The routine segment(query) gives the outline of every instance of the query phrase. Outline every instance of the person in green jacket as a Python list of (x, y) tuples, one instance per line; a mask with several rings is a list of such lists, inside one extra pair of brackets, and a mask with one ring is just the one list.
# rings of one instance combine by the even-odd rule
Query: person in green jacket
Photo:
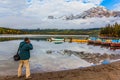
[(30, 56), (30, 50), (34, 49), (33, 48), (32, 44), (30, 43), (30, 39), (29, 38), (25, 38), (24, 41), (21, 42), (19, 46), (19, 52), (20, 60), (18, 70), (18, 77), (19, 79), (22, 75), (22, 69), (24, 65), (26, 68), (26, 79), (30, 79), (31, 78), (30, 74), (31, 76), (30, 71), (30, 66), (29, 62)]

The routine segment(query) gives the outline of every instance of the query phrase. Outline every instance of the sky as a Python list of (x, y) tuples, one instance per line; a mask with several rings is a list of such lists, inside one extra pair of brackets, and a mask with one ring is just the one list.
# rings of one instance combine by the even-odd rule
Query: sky
[(112, 10), (120, 10), (119, 6), (120, 8), (120, 0), (103, 0), (103, 2), (99, 5), (105, 6), (107, 9)]
[[(0, 26), (4, 27), (15, 28), (21, 28), (19, 29), (27, 28), (25, 29), (34, 28), (66, 28), (82, 28), (81, 25), (84, 26), (83, 24), (84, 23), (80, 22), (80, 21), (84, 21), (82, 20), (65, 21), (61, 20), (49, 20), (46, 18), (50, 15), (52, 15), (58, 17), (66, 15), (75, 14), (79, 14), (86, 10), (87, 10), (93, 7), (99, 6), (103, 6), (110, 10), (115, 10), (119, 11), (120, 9), (120, 0), (0, 0)], [(86, 23), (85, 25), (89, 24), (86, 18)], [(88, 27), (86, 26), (86, 28), (90, 28)], [(110, 22), (110, 18), (109, 21), (107, 22)], [(97, 27), (96, 25), (95, 27)], [(79, 24), (78, 23), (79, 21)], [(102, 26), (102, 23), (101, 24)]]

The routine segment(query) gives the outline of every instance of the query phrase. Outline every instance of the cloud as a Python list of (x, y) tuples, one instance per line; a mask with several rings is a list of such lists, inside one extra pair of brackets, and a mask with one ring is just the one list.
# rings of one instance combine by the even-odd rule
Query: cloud
[(16, 0), (12, 1), (14, 0), (0, 0), (0, 15), (4, 17), (14, 15), (12, 16), (20, 14), (20, 11), (25, 8), (26, 8), (25, 0), (20, 0), (22, 1), (18, 0), (20, 1)]
[[(52, 20), (50, 19), (46, 19), (42, 20), (37, 18), (38, 19), (34, 18), (24, 17), (25, 18), (21, 17), (14, 17), (16, 16), (12, 17), (14, 16), (10, 17), (7, 17), (3, 19), (0, 18), (1, 24), (0, 22), (1, 26), (6, 26), (12, 28), (25, 29), (23, 28), (27, 29), (25, 28), (32, 29), (36, 29), (38, 28), (43, 29), (47, 29), (45, 28), (50, 29), (54, 28), (63, 29), (81, 29), (85, 28), (83, 29), (90, 28), (98, 28), (103, 27), (108, 24), (114, 24), (116, 22), (120, 23), (120, 19), (119, 21), (120, 18), (112, 18), (114, 17), (107, 18), (103, 17), (105, 18), (93, 18), (83, 19), (69, 20), (69, 21), (57, 19)], [(8, 21), (6, 25), (6, 20), (10, 21), (9, 22)], [(12, 18), (12, 20), (10, 19)]]
[(120, 11), (120, 3), (118, 3), (113, 6), (113, 10)]
[(57, 1), (51, 0), (44, 0), (46, 1), (34, 0), (36, 1), (32, 1), (32, 2), (29, 6), (29, 7), (23, 10), (22, 13), (24, 16), (28, 16), (26, 15), (33, 16), (38, 16), (44, 18), (42, 17), (46, 17), (50, 15), (59, 16), (65, 15), (73, 13), (77, 13), (87, 9), (90, 7), (92, 7), (95, 5), (91, 4), (87, 4), (87, 5), (83, 3), (77, 1), (67, 2), (66, 2), (62, 0), (55, 0)]
[(87, 3), (92, 3), (96, 5), (100, 5), (103, 1), (104, 0), (82, 0), (82, 2)]
[(51, 15), (58, 16), (67, 15), (72, 13), (76, 14), (74, 13), (79, 13), (88, 9), (92, 7), (94, 7), (100, 4), (103, 0), (28, 0), (29, 6), (29, 7), (23, 10), (22, 13), (24, 16), (29, 16), (27, 15), (32, 16), (37, 16), (42, 17), (40, 16), (45, 17)]
[[(50, 15), (53, 15), (58, 17), (60, 16), (74, 14), (78, 14), (90, 8), (100, 5), (100, 3), (104, 0), (0, 0), (0, 19), (0, 26), (14, 28), (48, 28), (58, 28), (60, 29), (65, 28), (69, 29), (70, 28), (76, 29), (81, 28), (85, 28), (100, 27), (108, 23), (109, 22), (112, 22), (110, 21), (115, 19), (107, 19), (109, 20), (102, 18), (104, 19), (97, 19), (101, 21), (97, 22), (96, 23), (96, 19), (81, 19), (68, 21), (62, 20), (49, 20), (46, 18)], [(109, 21), (107, 22), (105, 21)]]
[(10, 0), (0, 0), (0, 14), (5, 14), (18, 15), (18, 14), (22, 16), (30, 16), (45, 17), (49, 15), (57, 15), (55, 16), (68, 14), (75, 13), (79, 13), (90, 8), (100, 4), (103, 1), (101, 0), (16, 0), (18, 1), (14, 0), (16, 1)]

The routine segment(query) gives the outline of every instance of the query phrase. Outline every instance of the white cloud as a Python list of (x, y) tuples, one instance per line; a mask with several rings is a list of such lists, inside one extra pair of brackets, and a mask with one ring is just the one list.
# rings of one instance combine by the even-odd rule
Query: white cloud
[(96, 19), (92, 18), (94, 19), (81, 19), (68, 21), (62, 20), (49, 20), (45, 18), (50, 15), (59, 16), (72, 14), (78, 14), (92, 7), (98, 6), (104, 0), (0, 0), (0, 17), (1, 15), (0, 22), (0, 26), (15, 28), (61, 28), (59, 29), (65, 28), (69, 29), (70, 28), (76, 29), (81, 28), (87, 28), (100, 27), (107, 24), (112, 21), (115, 22), (119, 20), (115, 19), (115, 21), (112, 20), (114, 20), (113, 18), (107, 19), (103, 18), (101, 19), (97, 19), (100, 21), (96, 21)]
[[(0, 18), (1, 24), (0, 22), (1, 26), (5, 26), (13, 28), (19, 28), (19, 29), (23, 28), (21, 29), (25, 28), (36, 29), (38, 28), (43, 29), (48, 28), (46, 29), (50, 28), (49, 29), (55, 28), (62, 29), (78, 29), (85, 28), (83, 29), (90, 28), (98, 28), (103, 27), (108, 24), (114, 24), (116, 22), (120, 23), (120, 18), (112, 18), (114, 17), (107, 18), (103, 17), (105, 18), (92, 18), (84, 19), (68, 20), (69, 21), (57, 19), (52, 20), (48, 19), (43, 20), (36, 18), (38, 19), (34, 18), (24, 17), (24, 18), (22, 17), (7, 17), (3, 19)], [(6, 25), (6, 20), (8, 20), (7, 24)], [(12, 20), (10, 19), (12, 18)]]
[[(0, 15), (5, 15), (5, 16), (16, 15), (20, 14), (20, 11), (26, 7), (25, 0), (20, 0), (22, 1), (18, 0), (20, 1), (16, 0), (0, 0)], [(3, 17), (4, 17), (4, 16), (3, 16)]]
[(29, 7), (23, 10), (22, 13), (24, 16), (30, 15), (28, 16), (34, 16), (45, 17), (50, 15), (59, 16), (65, 15), (73, 13), (79, 13), (88, 9), (95, 6), (99, 5), (103, 0), (31, 0), (29, 4)]
[(96, 5), (100, 5), (103, 0), (82, 0), (82, 2), (88, 3), (92, 3)]
[(118, 3), (113, 6), (113, 10), (120, 11), (120, 3)]
[(7, 13), (12, 14), (14, 15), (19, 14), (23, 16), (30, 16), (45, 17), (49, 15), (57, 15), (55, 16), (66, 14), (76, 13), (80, 13), (80, 12), (88, 9), (95, 6), (100, 4), (103, 1), (101, 0), (0, 0), (0, 8), (2, 8), (2, 10), (0, 10), (0, 12), (3, 12), (0, 14), (9, 14)]

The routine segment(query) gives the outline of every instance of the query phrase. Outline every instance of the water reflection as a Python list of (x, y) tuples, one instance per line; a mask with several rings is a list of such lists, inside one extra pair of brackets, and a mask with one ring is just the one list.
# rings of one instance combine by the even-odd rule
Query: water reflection
[(103, 53), (105, 54), (97, 53), (93, 53), (81, 51), (82, 52), (69, 50), (65, 50), (55, 51), (49, 50), (45, 52), (48, 54), (53, 54), (58, 53), (62, 55), (65, 55), (70, 56), (74, 55), (80, 58), (85, 60), (86, 61), (90, 63), (97, 64), (101, 64), (101, 61), (105, 60), (109, 55), (110, 60), (116, 60), (120, 58), (120, 54), (113, 54)]
[(0, 38), (0, 42), (7, 41), (16, 40), (20, 40), (22, 38)]
[[(10, 38), (0, 38), (0, 42), (8, 41), (17, 40), (23, 40), (25, 38), (12, 38), (8, 37)], [(30, 38), (31, 40), (40, 41), (42, 40), (45, 41), (48, 39), (46, 38)]]
[[(45, 41), (47, 40), (41, 40), (41, 38), (38, 42), (38, 40), (31, 40), (32, 44), (33, 44), (34, 48), (31, 52), (31, 60), (30, 58), (31, 70), (34, 72), (43, 72), (56, 71), (70, 69), (74, 69), (76, 68), (90, 66), (91, 64), (86, 61), (81, 59), (78, 57), (74, 55), (69, 56), (65, 55), (62, 55), (64, 54), (59, 52), (65, 49), (75, 49), (79, 48), (78, 44), (72, 43), (71, 44), (67, 43), (59, 44), (55, 44), (51, 42)], [(13, 55), (16, 54), (16, 53), (19, 43), (23, 40), (19, 39), (21, 40), (16, 40), (0, 42), (0, 75), (7, 75), (16, 74), (17, 72), (18, 62), (14, 62), (13, 59)], [(53, 51), (51, 55), (51, 52), (47, 50), (52, 50)], [(48, 51), (49, 54), (46, 54), (47, 52)]]
[[(60, 42), (59, 44), (55, 44), (55, 42), (48, 42), (46, 38), (31, 38), (32, 41), (31, 41), (34, 47), (34, 49), (31, 53), (31, 60), (30, 60), (32, 72), (33, 71), (37, 72), (42, 71), (42, 72), (49, 71), (57, 71), (61, 70), (72, 69), (76, 68), (83, 67), (91, 66), (91, 63), (95, 64), (99, 64), (100, 62), (106, 58), (106, 54), (110, 55), (110, 60), (116, 60), (120, 58), (120, 50), (118, 50), (114, 51), (107, 48), (104, 48), (99, 46), (87, 45), (87, 43), (79, 43), (75, 42), (71, 43), (67, 42)], [(14, 39), (9, 38), (5, 39), (7, 38), (0, 40), (5, 42), (0, 42), (0, 74), (6, 73), (5, 74), (13, 73), (13, 74), (17, 72), (17, 68), (18, 64), (15, 62), (14, 62), (12, 58), (15, 53), (16, 53), (17, 49), (17, 48), (19, 44), (23, 39), (21, 38)], [(8, 41), (9, 40), (11, 41)]]

